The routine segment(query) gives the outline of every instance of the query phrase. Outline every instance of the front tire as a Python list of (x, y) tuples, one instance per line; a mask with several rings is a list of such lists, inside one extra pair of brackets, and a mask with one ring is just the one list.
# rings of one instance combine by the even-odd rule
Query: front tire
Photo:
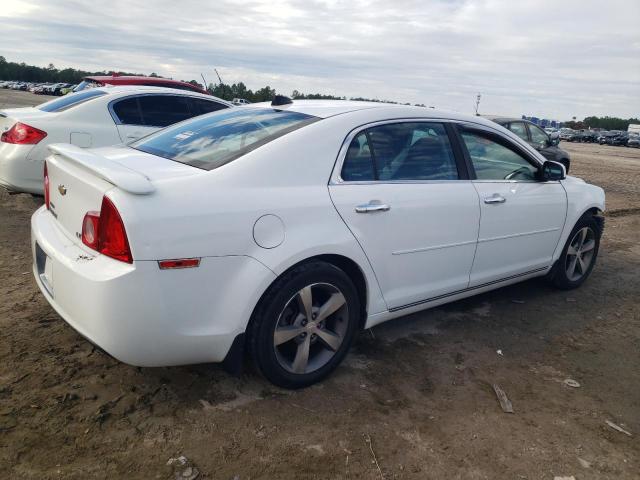
[(592, 214), (586, 214), (579, 219), (569, 236), (561, 254), (552, 271), (549, 279), (554, 286), (567, 290), (579, 287), (589, 276), (595, 265), (599, 249), (601, 233), (601, 227)]
[(319, 260), (295, 267), (276, 281), (265, 294), (254, 313), (248, 329), (248, 346), (250, 355), (261, 374), (274, 384), (286, 388), (301, 388), (316, 383), (331, 373), (340, 363), (346, 355), (355, 335), (359, 323), (361, 309), (359, 296), (353, 282), (342, 270), (331, 264)]

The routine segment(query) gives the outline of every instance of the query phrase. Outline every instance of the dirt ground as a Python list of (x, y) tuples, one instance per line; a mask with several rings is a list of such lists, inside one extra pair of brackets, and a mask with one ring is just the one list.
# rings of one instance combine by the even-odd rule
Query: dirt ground
[[(198, 469), (201, 479), (552, 479), (563, 475), (583, 479), (638, 479), (640, 472), (640, 149), (562, 143), (572, 154), (573, 173), (606, 188), (609, 212), (600, 258), (591, 278), (578, 290), (567, 292), (553, 290), (540, 281), (530, 281), (393, 321), (362, 333), (347, 360), (330, 379), (305, 391), (278, 390), (250, 371), (234, 378), (215, 365), (145, 369), (122, 364), (97, 350), (61, 320), (42, 297), (31, 276), (29, 218), (40, 202), (28, 196), (0, 193), (0, 477), (34, 479), (149, 479), (192, 478)], [(514, 414), (502, 412), (491, 384), (499, 384), (513, 404)], [(190, 461), (185, 467), (169, 461), (183, 455)], [(605, 421), (614, 422), (633, 436), (614, 430)], [(565, 385), (566, 378), (578, 381), (578, 389)]]

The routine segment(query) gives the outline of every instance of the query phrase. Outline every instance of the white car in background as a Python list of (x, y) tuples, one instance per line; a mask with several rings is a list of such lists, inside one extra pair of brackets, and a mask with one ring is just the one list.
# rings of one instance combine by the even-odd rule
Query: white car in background
[(42, 174), (44, 161), (50, 144), (64, 142), (84, 148), (105, 146), (129, 142), (154, 132), (158, 129), (195, 116), (231, 107), (231, 103), (212, 96), (174, 89), (153, 87), (130, 87), (97, 88), (67, 95), (31, 108), (0, 109), (0, 185), (11, 191), (43, 195)]
[(275, 384), (293, 388), (309, 385), (328, 375), (344, 359), (356, 331), (404, 315), (542, 275), (562, 289), (579, 287), (595, 265), (603, 226), (604, 190), (566, 175), (562, 164), (546, 160), (524, 140), (489, 120), (417, 107), (340, 101), (295, 101), (277, 97), (273, 104), (259, 104), (217, 112), (180, 123), (125, 146), (86, 150), (69, 145), (52, 145), (45, 169), (45, 203), (32, 217), (33, 274), (45, 298), (71, 326), (119, 360), (144, 367), (222, 361), (229, 367), (238, 366), (246, 350), (262, 373)]

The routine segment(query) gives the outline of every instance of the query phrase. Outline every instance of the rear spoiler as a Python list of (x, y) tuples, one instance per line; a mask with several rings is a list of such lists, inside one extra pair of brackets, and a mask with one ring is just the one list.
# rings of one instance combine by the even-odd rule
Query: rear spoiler
[(147, 177), (141, 173), (133, 170), (117, 162), (95, 154), (88, 150), (69, 144), (52, 144), (47, 147), (53, 153), (59, 155), (85, 169), (90, 171), (97, 176), (125, 191), (135, 194), (142, 195), (149, 194), (155, 191), (155, 187)]

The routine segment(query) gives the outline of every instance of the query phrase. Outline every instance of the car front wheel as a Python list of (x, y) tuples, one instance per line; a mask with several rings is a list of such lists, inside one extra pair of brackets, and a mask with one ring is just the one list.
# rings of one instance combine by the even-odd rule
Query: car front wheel
[(359, 322), (361, 311), (358, 293), (351, 280), (342, 270), (327, 262), (315, 261), (294, 268), (275, 282), (264, 296), (254, 314), (248, 330), (248, 348), (254, 362), (261, 373), (274, 384), (287, 388), (302, 388), (317, 382), (331, 373), (345, 357), (352, 342)]
[(557, 287), (563, 289), (571, 289), (579, 287), (589, 276), (594, 267), (599, 249), (601, 233), (601, 226), (592, 215), (588, 214), (581, 217), (570, 234), (560, 257), (551, 273), (550, 280)]

